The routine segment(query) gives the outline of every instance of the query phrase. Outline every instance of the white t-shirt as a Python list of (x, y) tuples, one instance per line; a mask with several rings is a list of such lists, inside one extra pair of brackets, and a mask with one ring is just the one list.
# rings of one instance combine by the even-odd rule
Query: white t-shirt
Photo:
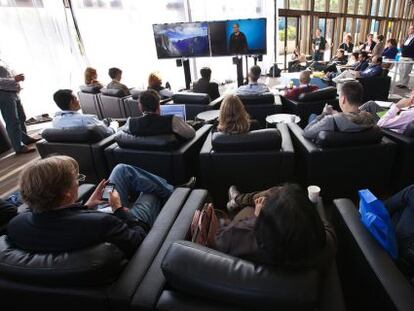
[(408, 46), (414, 37), (414, 35), (412, 35), (408, 37), (404, 44), (404, 46)]

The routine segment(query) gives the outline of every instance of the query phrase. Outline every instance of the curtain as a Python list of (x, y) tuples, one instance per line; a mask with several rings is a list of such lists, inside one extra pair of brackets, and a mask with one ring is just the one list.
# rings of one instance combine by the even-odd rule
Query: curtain
[(63, 1), (51, 0), (1, 0), (0, 5), (0, 27), (1, 31), (0, 42), (0, 58), (17, 73), (24, 73), (26, 78), (22, 85), (23, 89), (20, 94), (24, 108), (28, 117), (46, 113), (52, 114), (58, 110), (53, 101), (53, 93), (60, 88), (69, 88), (77, 90), (82, 79), (81, 71), (85, 63), (84, 59), (80, 52), (77, 39), (73, 27), (73, 21), (69, 10), (64, 8)]

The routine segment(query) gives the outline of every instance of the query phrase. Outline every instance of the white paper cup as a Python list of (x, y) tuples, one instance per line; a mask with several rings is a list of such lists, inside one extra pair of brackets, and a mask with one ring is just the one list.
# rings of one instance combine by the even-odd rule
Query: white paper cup
[(308, 192), (308, 196), (310, 201), (314, 203), (317, 203), (320, 194), (321, 188), (315, 185), (312, 185), (307, 188)]
[(293, 115), (291, 117), (291, 122), (294, 123), (295, 123), (296, 119), (296, 117), (297, 116)]

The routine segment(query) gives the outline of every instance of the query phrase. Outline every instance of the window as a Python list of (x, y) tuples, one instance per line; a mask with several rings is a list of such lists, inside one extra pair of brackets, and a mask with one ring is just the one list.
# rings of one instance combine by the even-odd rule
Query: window
[(366, 1), (367, 0), (359, 0), (358, 5), (358, 7), (357, 14), (361, 15), (365, 15)]
[(380, 0), (379, 3), (378, 17), (379, 16), (384, 16), (384, 12), (386, 1), (382, 0)]
[(340, 11), (339, 4), (339, 0), (330, 0), (330, 4), (329, 11), (331, 12), (338, 13)]
[(289, 8), (291, 9), (295, 9), (299, 10), (304, 9), (304, 7), (305, 1), (301, 0), (289, 0)]
[(377, 14), (377, 8), (378, 0), (372, 0), (371, 7), (371, 16), (376, 16)]
[(285, 0), (277, 0), (277, 9), (284, 9), (285, 7)]
[(395, 4), (394, 8), (394, 12), (393, 16), (396, 17), (400, 16), (399, 15), (400, 5), (400, 0), (394, 0)]
[(320, 11), (322, 12), (326, 11), (326, 1), (324, 0), (315, 0), (314, 6), (314, 10), (316, 11)]
[(348, 6), (347, 10), (348, 14), (354, 14), (355, 12), (355, 0), (348, 0)]

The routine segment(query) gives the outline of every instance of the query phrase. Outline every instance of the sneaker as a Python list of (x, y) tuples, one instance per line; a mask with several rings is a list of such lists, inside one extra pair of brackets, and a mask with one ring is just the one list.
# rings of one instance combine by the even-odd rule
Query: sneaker
[(228, 192), (228, 197), (227, 210), (231, 212), (232, 211), (236, 210), (239, 207), (235, 200), (235, 199), (240, 193), (236, 187), (236, 186), (233, 185), (229, 187)]
[(16, 154), (16, 155), (29, 153), (37, 151), (36, 150), (36, 148), (32, 147), (28, 147), (27, 145), (23, 145), (21, 149), (20, 150), (15, 152)]
[(195, 176), (192, 177), (185, 183), (178, 186), (176, 187), (183, 188), (188, 188), (193, 189), (195, 186), (197, 181)]

